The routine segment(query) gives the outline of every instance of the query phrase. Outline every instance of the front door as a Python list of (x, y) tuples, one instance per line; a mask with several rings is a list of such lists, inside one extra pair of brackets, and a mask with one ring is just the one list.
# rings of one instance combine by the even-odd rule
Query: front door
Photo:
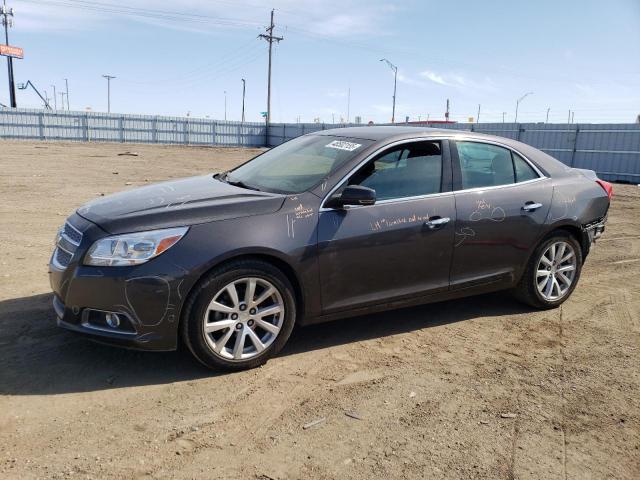
[(323, 314), (401, 299), (448, 289), (455, 221), (455, 198), (450, 189), (450, 164), (447, 144), (435, 141), (410, 141), (390, 146), (365, 164), (341, 185), (363, 185), (376, 190), (377, 202), (370, 206), (321, 210), (318, 231), (319, 261)]
[(515, 152), (501, 146), (483, 142), (460, 141), (452, 145), (456, 188), (455, 196), (457, 215), (455, 229), (454, 256), (451, 274), (451, 285), (452, 289), (493, 282), (509, 284), (517, 277), (526, 263), (529, 253), (540, 236), (551, 203), (552, 187), (550, 179), (542, 177), (531, 164)]

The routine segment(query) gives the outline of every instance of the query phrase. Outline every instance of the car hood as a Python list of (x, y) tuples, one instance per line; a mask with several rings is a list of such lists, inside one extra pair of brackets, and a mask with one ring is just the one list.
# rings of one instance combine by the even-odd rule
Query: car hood
[(107, 196), (90, 202), (78, 209), (77, 214), (96, 224), (109, 233), (113, 234), (189, 225), (233, 218), (272, 213), (280, 209), (285, 199), (284, 195), (256, 191), (233, 186), (207, 175), (165, 182)]

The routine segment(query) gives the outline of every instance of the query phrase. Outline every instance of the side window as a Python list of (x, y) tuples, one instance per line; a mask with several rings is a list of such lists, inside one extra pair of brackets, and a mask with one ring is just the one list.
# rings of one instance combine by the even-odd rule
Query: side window
[(421, 141), (399, 145), (385, 151), (370, 161), (351, 177), (348, 183), (352, 185), (360, 185), (375, 189), (377, 200), (382, 200), (418, 196), (441, 192), (442, 162), (441, 146), (440, 142), (428, 141)]
[(519, 155), (512, 151), (513, 160), (515, 171), (516, 182), (522, 182), (539, 178), (539, 176), (531, 166)]
[(473, 142), (456, 142), (459, 157), (462, 180), (462, 188), (465, 189), (504, 185), (516, 183), (534, 179), (539, 177), (533, 168), (519, 155), (505, 148), (489, 144)]
[(456, 144), (460, 161), (460, 165), (462, 177), (462, 185), (464, 189), (503, 185), (514, 183), (515, 179), (513, 165), (510, 150), (493, 145), (473, 142), (457, 142)]

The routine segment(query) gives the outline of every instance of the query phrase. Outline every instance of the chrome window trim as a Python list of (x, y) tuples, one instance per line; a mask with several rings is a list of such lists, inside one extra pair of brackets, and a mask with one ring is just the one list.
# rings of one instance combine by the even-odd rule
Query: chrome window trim
[[(533, 169), (540, 178), (547, 178), (541, 170), (526, 156), (516, 149), (510, 146), (500, 142), (491, 140), (483, 139), (466, 139), (454, 138), (454, 140), (462, 142), (475, 143), (482, 143), (501, 147), (515, 153), (524, 159), (527, 164)], [(516, 182), (509, 184), (504, 185), (514, 185), (523, 184), (529, 181), (524, 182)], [(490, 187), (474, 187), (477, 188), (492, 188)], [(464, 190), (470, 190), (468, 189), (461, 189)]]
[(384, 146), (370, 154), (347, 173), (328, 193), (322, 200), (319, 210), (319, 213), (338, 210), (336, 209), (323, 206), (329, 197), (347, 181), (350, 176), (374, 157), (388, 149), (405, 143), (409, 143), (419, 141), (440, 141), (444, 140), (463, 141), (488, 144), (498, 146), (514, 152), (524, 159), (534, 170), (540, 177), (530, 180), (520, 182), (501, 185), (484, 187), (477, 187), (417, 196), (383, 200), (379, 201), (372, 205), (351, 206), (345, 207), (348, 209), (368, 207), (379, 205), (398, 203), (435, 197), (450, 195), (465, 192), (470, 192), (490, 190), (528, 184), (544, 180), (548, 178), (529, 158), (516, 149), (508, 145), (498, 141), (483, 139), (467, 138), (463, 135), (453, 135), (449, 136), (435, 135), (432, 137), (427, 136), (415, 137), (396, 141)]
[(477, 187), (465, 189), (456, 190), (452, 192), (457, 194), (470, 192), (471, 193), (482, 191), (492, 190), (505, 188), (512, 187), (534, 183), (545, 180), (549, 177), (539, 177), (534, 179), (521, 182), (499, 185), (490, 186), (484, 187)]
[[(325, 203), (330, 196), (347, 181), (350, 176), (369, 161), (386, 150), (402, 144), (420, 141), (439, 141), (448, 139), (448, 137), (443, 137), (439, 136), (429, 137), (422, 136), (399, 140), (386, 145), (375, 151), (370, 154), (347, 173), (329, 192), (322, 200), (319, 212), (332, 211), (337, 209), (324, 207)], [(374, 205), (350, 206), (349, 208), (369, 207), (387, 203), (394, 203), (424, 198), (434, 196), (439, 196), (453, 192), (438, 192), (438, 193), (409, 197), (404, 197), (396, 199), (389, 199), (377, 201)]]

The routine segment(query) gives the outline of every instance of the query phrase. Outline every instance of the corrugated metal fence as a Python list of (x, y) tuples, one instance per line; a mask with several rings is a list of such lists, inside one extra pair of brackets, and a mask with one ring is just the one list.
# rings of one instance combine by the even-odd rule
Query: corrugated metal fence
[(264, 146), (266, 141), (266, 129), (264, 123), (243, 123), (184, 117), (174, 117), (59, 111), (20, 109), (0, 109), (0, 138), (15, 139), (58, 140), (107, 142), (156, 143), (196, 145), (249, 146)]
[[(640, 124), (550, 124), (532, 123), (528, 124), (500, 123), (491, 123), (471, 124), (457, 123), (455, 124), (432, 124), (428, 125), (408, 124), (415, 127), (426, 126), (480, 132), (515, 139), (544, 151), (555, 158), (572, 167), (595, 170), (602, 179), (613, 181), (624, 181), (640, 184)], [(269, 146), (274, 146), (303, 134), (332, 127), (321, 124), (272, 124), (269, 130)]]
[[(255, 147), (274, 146), (306, 133), (337, 127), (344, 127), (350, 125), (310, 124), (271, 124), (267, 133), (264, 123), (245, 123), (183, 117), (172, 117), (19, 109), (0, 109), (0, 138), (15, 139), (187, 144), (193, 145), (248, 146)], [(460, 124), (431, 124), (430, 127), (476, 131), (516, 139), (540, 149), (570, 166), (595, 170), (602, 179), (640, 183), (640, 124), (526, 124), (500, 123)]]

